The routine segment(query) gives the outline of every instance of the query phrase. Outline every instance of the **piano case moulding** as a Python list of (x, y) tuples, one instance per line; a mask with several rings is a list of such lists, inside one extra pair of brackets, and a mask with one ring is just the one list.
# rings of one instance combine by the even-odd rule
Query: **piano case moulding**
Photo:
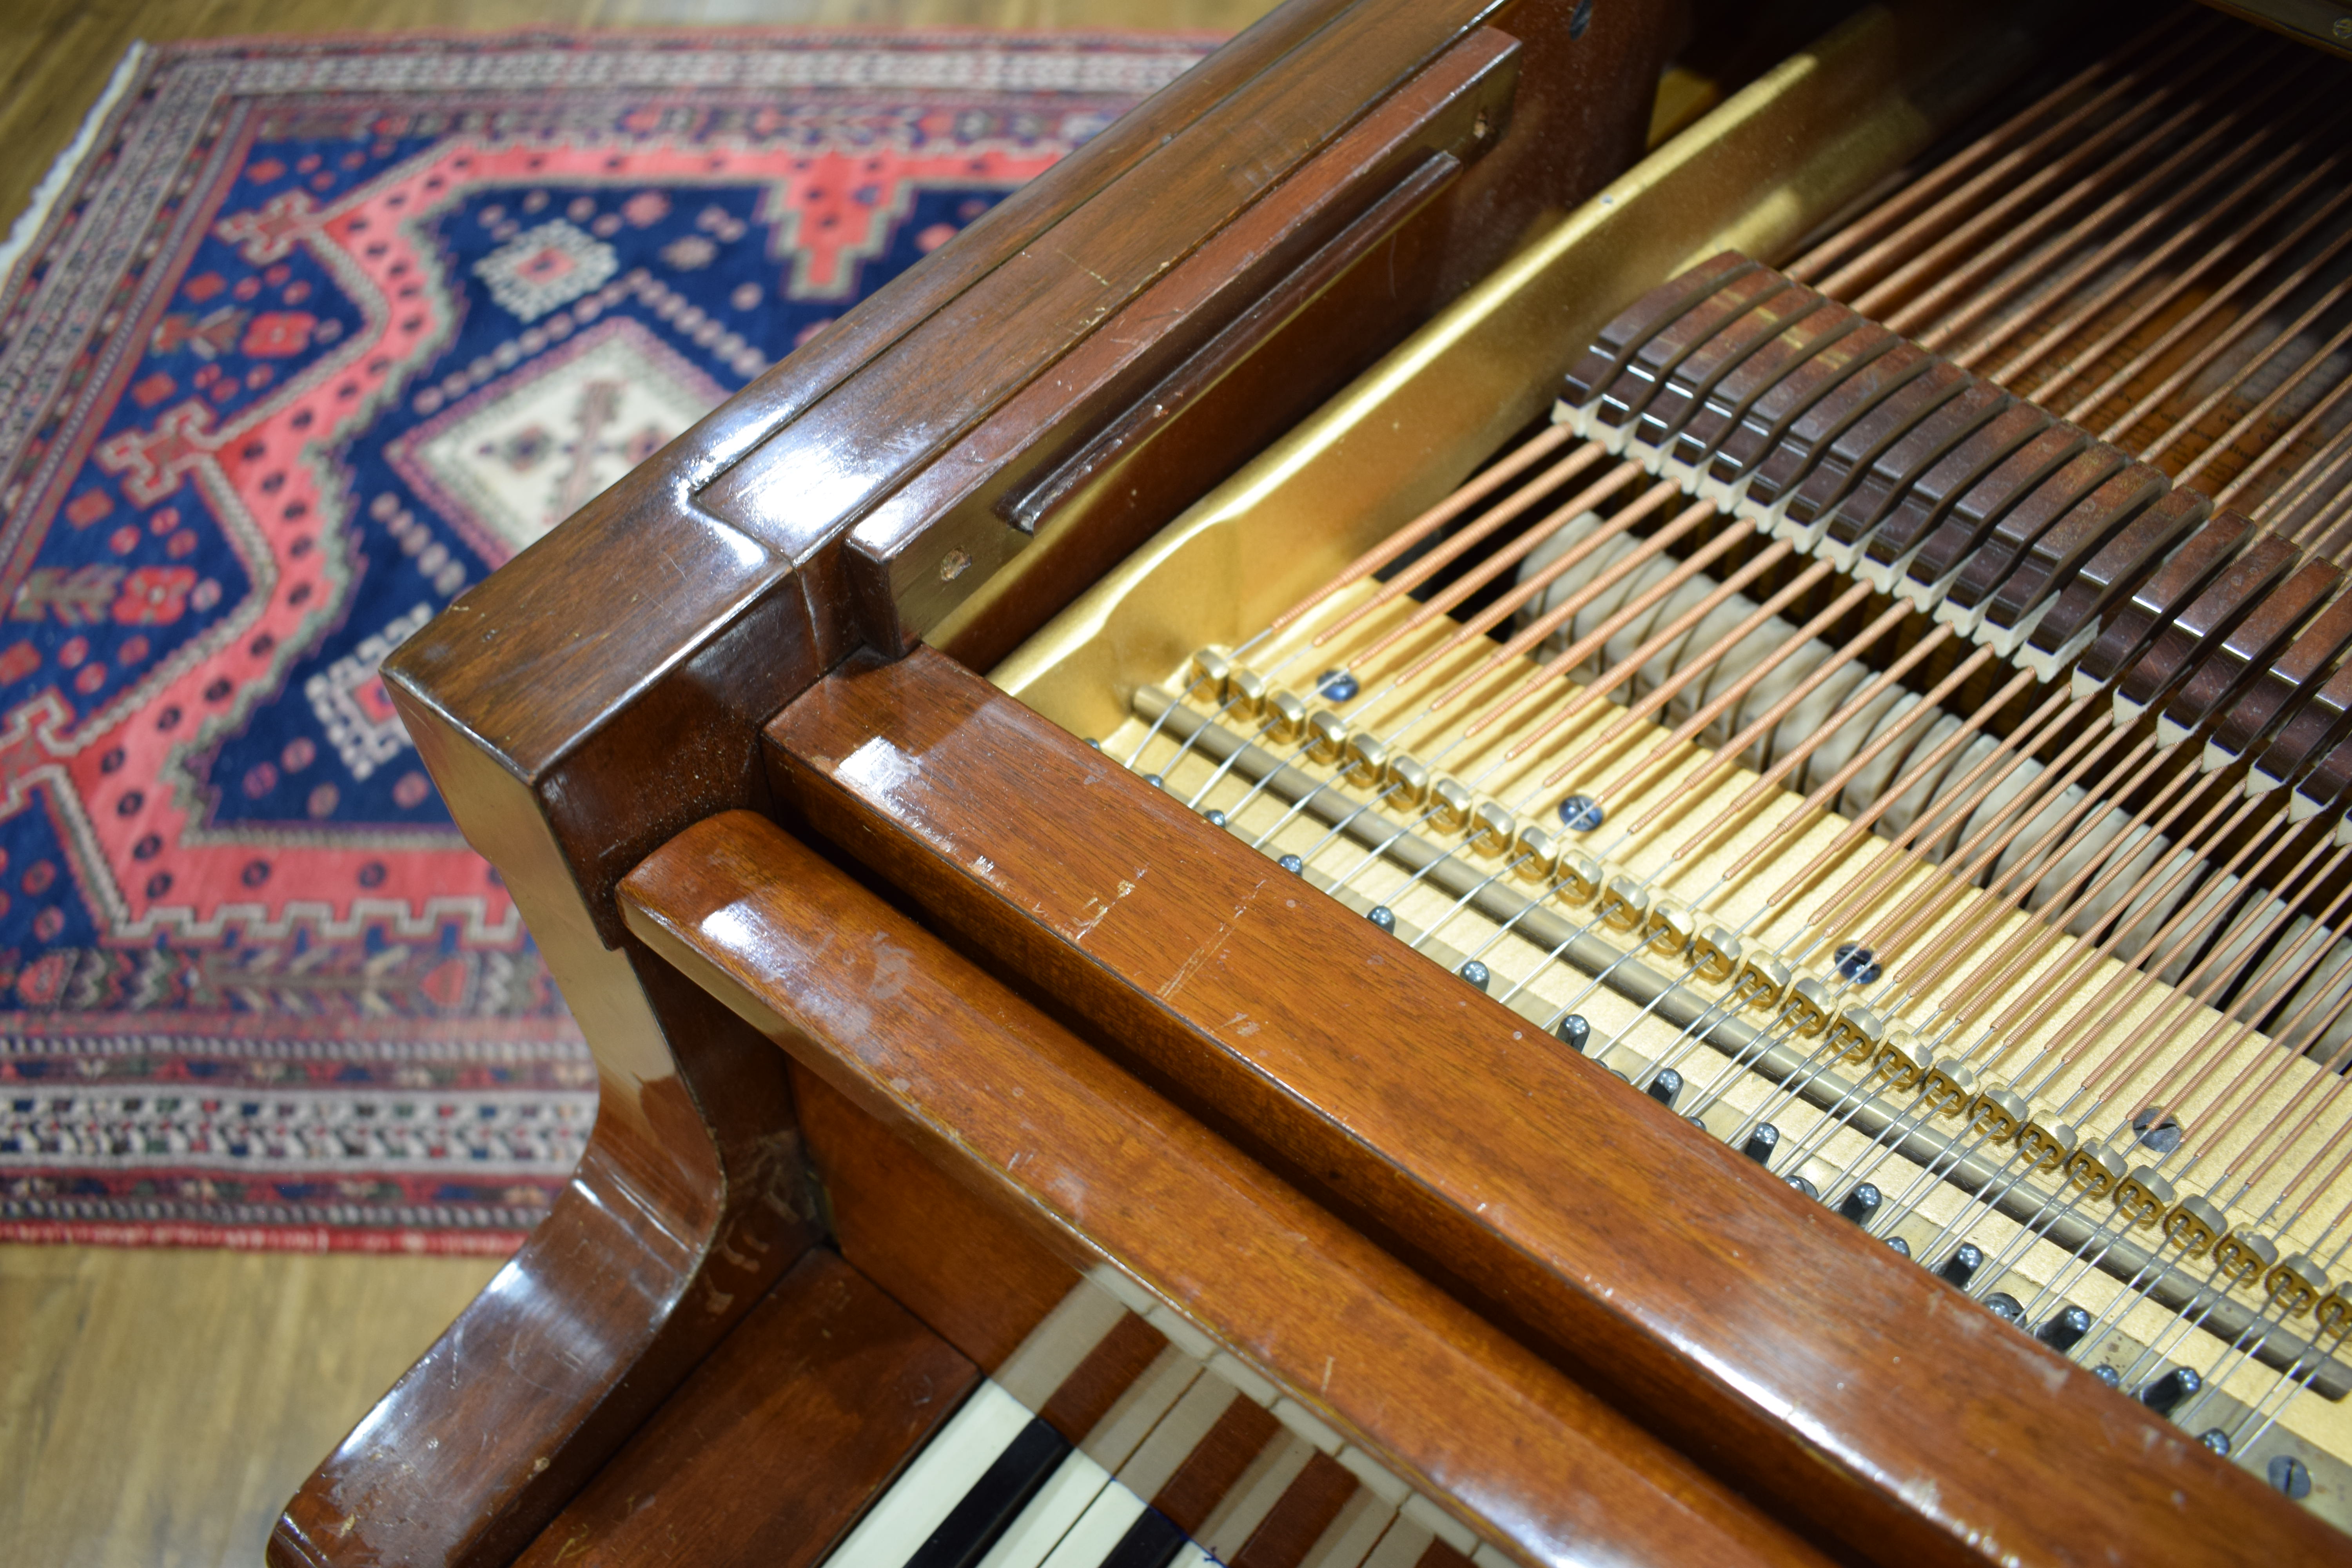
[[(1514, 1021), (1427, 966), (1381, 961), (1368, 924), (1313, 918), (1321, 951), (1260, 946), (1219, 984), (1297, 991), (1315, 967), (1348, 973), (1346, 1043), (1375, 1073), (1285, 1077), (1339, 1014), (1304, 1002), (1243, 1051), (1141, 979), (1201, 942), (1201, 903), (1242, 872), (1240, 846), (1114, 773), (1096, 788), (1082, 747), (973, 679), (1434, 310), (1438, 319), (1151, 546), (1156, 560), (1217, 531), (1252, 541), (1118, 632), (1028, 651), (999, 678), (1065, 722), (1255, 615), (1444, 491), (1538, 410), (1561, 366), (1646, 283), (1728, 243), (1769, 256), (1916, 153), (2030, 59), (2035, 37), (2016, 16), (1865, 13), (1580, 207), (1634, 153), (1675, 19), (1664, 7), (1293, 1), (909, 273), (459, 602), (386, 664), (394, 697), (467, 837), (499, 865), (596, 1051), (604, 1092), (593, 1151), (555, 1215), (289, 1505), (270, 1548), (277, 1563), (512, 1561), (706, 1355), (823, 1241), (849, 1128), (877, 1117), (1066, 1268), (1102, 1268), (1193, 1325), (1519, 1561), (2015, 1561), (2315, 1559), (2341, 1541), (2129, 1403), (2028, 1401), (2011, 1385), (2060, 1376), (1769, 1184), (1664, 1147), (1602, 1073), (1505, 1043)], [(806, 967), (837, 921), (890, 931), (923, 994), (982, 1001), (948, 1035), (1076, 1063), (1101, 1110), (1164, 1127), (1167, 1152), (1119, 1180), (1183, 1184), (1228, 1166), (1281, 1220), (1199, 1204), (1109, 1218), (1029, 1184), (947, 1049), (931, 1081), (886, 1071), (910, 1026), (845, 1023), (840, 977)], [(993, 799), (1062, 826), (1164, 863), (1162, 952), (1108, 960), (1033, 920), (922, 835), (937, 827), (859, 759), (919, 758), (964, 720), (976, 742), (942, 777)], [(1328, 1267), (1416, 1310), (1394, 1334), (1465, 1359), (1441, 1381), (1521, 1390), (1491, 1436), (1331, 1397), (1312, 1379), (1313, 1306), (1202, 1268), (1258, 1224), (1328, 1236)], [(1003, 1338), (952, 1326), (858, 1234), (855, 1204), (830, 1215), (835, 1244), (981, 1366)], [(1469, 1142), (1430, 1151), (1450, 1121), (1535, 1184), (1516, 1213), (1482, 1215)], [(769, 824), (780, 817), (949, 930), (960, 956)], [(1362, 1089), (1464, 1062), (1438, 1121), (1402, 1091), (1368, 1114)]]

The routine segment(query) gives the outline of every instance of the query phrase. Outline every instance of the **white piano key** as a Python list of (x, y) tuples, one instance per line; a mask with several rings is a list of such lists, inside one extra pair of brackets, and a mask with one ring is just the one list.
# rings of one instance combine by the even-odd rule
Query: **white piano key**
[(1417, 1520), (1400, 1513), (1392, 1521), (1363, 1564), (1363, 1568), (1414, 1568), (1434, 1537), (1432, 1530)]
[(1298, 1568), (1360, 1568), (1396, 1517), (1395, 1508), (1372, 1490), (1360, 1485), (1301, 1561)]
[(1317, 1451), (1311, 1444), (1279, 1427), (1202, 1523), (1194, 1538), (1212, 1556), (1223, 1563), (1237, 1554)]
[(1156, 1496), (1239, 1394), (1231, 1385), (1209, 1373), (1197, 1377), (1117, 1474), (1119, 1481), (1144, 1500)]
[(1030, 1411), (994, 1382), (983, 1382), (864, 1517), (828, 1560), (827, 1568), (900, 1568), (1033, 1419)]
[(1074, 1288), (996, 1369), (992, 1379), (1031, 1411), (1042, 1411), (1056, 1391), (1127, 1313), (1127, 1308), (1113, 1296), (1087, 1279)]
[(1171, 1344), (1159, 1354), (1112, 1405), (1080, 1445), (1082, 1451), (1110, 1471), (1118, 1471), (1198, 1377), (1202, 1376), (1202, 1365)]
[(1465, 1525), (1423, 1494), (1415, 1493), (1405, 1500), (1400, 1510), (1406, 1518), (1412, 1519), (1431, 1531), (1434, 1536), (1465, 1556), (1474, 1552), (1478, 1544), (1476, 1538)]
[(1043, 1568), (1098, 1568), (1146, 1508), (1143, 1500), (1127, 1487), (1114, 1483), (1106, 1486), (1045, 1560)]
[(1286, 1395), (1276, 1398), (1271, 1411), (1282, 1424), (1328, 1455), (1338, 1456), (1343, 1445), (1343, 1440), (1338, 1432), (1294, 1398)]
[(1039, 1568), (1110, 1481), (1109, 1471), (1082, 1452), (1073, 1450), (982, 1560), (977, 1568)]
[(1209, 1359), (1209, 1369), (1232, 1384), (1244, 1394), (1262, 1405), (1272, 1406), (1279, 1395), (1275, 1384), (1227, 1352), (1220, 1351)]
[(1361, 1485), (1380, 1497), (1391, 1508), (1400, 1507), (1412, 1491), (1409, 1485), (1359, 1447), (1349, 1446), (1340, 1449), (1337, 1456), (1338, 1461), (1354, 1476)]

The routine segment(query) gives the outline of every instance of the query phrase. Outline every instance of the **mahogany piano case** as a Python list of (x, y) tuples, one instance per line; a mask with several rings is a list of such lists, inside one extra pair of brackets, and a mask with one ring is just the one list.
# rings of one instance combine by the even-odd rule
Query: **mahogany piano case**
[[(2338, 1107), (2335, 751), (2351, 631), (2322, 479), (2339, 448), (2337, 202), (2343, 62), (2231, 17), (2043, 6), (1863, 8), (1790, 54), (1792, 7), (1686, 9), (1670, 0), (1291, 0), (855, 310), (433, 620), (385, 663), (387, 684), (464, 833), (499, 868), (596, 1053), (602, 1107), (578, 1175), (520, 1253), (287, 1506), (273, 1563), (838, 1563), (841, 1568), (1449, 1568), (1478, 1563), (2296, 1563), (2347, 1559), (2346, 1298), (2328, 1279)], [(2099, 376), (2157, 412), (2130, 424), (2074, 405)], [(1708, 60), (1736, 92), (1692, 124), (1703, 91), (1668, 58)], [(2258, 764), (2301, 723), (2315, 731), (2271, 785)]]

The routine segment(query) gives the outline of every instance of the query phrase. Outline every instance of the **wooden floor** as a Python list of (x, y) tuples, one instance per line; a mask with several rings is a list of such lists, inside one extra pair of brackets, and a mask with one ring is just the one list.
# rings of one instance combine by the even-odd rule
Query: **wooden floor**
[[(295, 1486), (495, 1271), (491, 1260), (306, 1257), (58, 1247), (0, 1247), (0, 1563), (39, 1568), (152, 1568), (257, 1563), (269, 1522)], [(958, 25), (1010, 27), (1235, 31), (1267, 8), (1271, 0), (0, 0), (0, 234), (66, 145), (130, 43), (238, 34), (419, 29), (491, 30), (529, 26)]]

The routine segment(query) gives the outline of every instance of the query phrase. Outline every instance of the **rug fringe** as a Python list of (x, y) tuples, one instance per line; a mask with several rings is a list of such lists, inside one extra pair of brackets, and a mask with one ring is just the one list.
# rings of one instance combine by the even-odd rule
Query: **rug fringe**
[(104, 89), (85, 116), (72, 142), (60, 153), (34, 193), (29, 204), (0, 242), (0, 300), (13, 291), (13, 274), (98, 142), (100, 131), (153, 50), (146, 42), (134, 40), (110, 77)]

